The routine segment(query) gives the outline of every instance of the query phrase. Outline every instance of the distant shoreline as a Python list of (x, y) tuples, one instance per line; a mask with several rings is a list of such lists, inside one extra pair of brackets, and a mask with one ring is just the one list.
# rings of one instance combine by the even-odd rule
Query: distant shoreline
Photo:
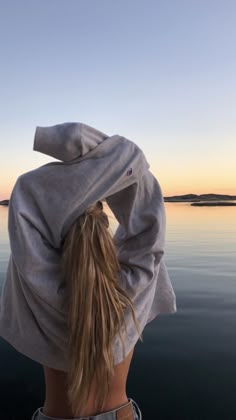
[(187, 202), (192, 203), (205, 202), (209, 202), (213, 201), (216, 206), (216, 202), (218, 202), (220, 206), (221, 205), (222, 205), (221, 201), (231, 201), (236, 200), (236, 196), (227, 195), (215, 194), (203, 194), (199, 195), (193, 194), (187, 194), (185, 195), (165, 197), (164, 196), (164, 201), (167, 202)]
[(202, 194), (198, 195), (194, 194), (187, 194), (185, 195), (165, 197), (164, 196), (164, 201), (166, 202), (177, 203), (190, 203), (191, 206), (236, 206), (236, 203), (232, 201), (236, 200), (236, 196), (229, 195), (213, 194)]
[[(231, 201), (236, 200), (236, 195), (234, 196), (230, 195), (212, 194), (202, 194), (198, 195), (194, 194), (184, 194), (186, 195), (172, 196), (168, 197), (164, 197), (164, 202), (168, 202), (177, 203), (179, 202), (184, 203), (190, 203), (190, 205), (195, 206), (236, 206), (236, 203), (235, 203)], [(5, 200), (0, 201), (0, 205), (7, 206), (8, 206), (9, 202), (7, 199)]]
[(236, 203), (234, 202), (215, 202), (211, 201), (213, 202), (197, 202), (191, 203), (191, 206), (236, 206)]

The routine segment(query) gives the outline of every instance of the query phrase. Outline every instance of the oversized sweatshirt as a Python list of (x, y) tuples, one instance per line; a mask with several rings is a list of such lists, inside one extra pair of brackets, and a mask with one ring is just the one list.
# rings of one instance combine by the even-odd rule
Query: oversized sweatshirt
[[(92, 204), (99, 200), (106, 202), (118, 221), (118, 227), (113, 237), (121, 269), (117, 280), (121, 286), (129, 295), (134, 303), (135, 311), (141, 330), (160, 313), (176, 313), (176, 298), (164, 260), (166, 223), (166, 217), (163, 197), (160, 185), (149, 169), (149, 165), (142, 150), (133, 142), (119, 135), (109, 136), (94, 128), (82, 123), (66, 123), (48, 127), (37, 127), (34, 140), (34, 150), (48, 155), (58, 160), (42, 166), (21, 175), (17, 180), (10, 198), (8, 226), (11, 252), (5, 281), (3, 286), (0, 303), (0, 335), (17, 350), (40, 364), (64, 371), (68, 371), (68, 332), (66, 320), (65, 284), (61, 270), (61, 252), (64, 239), (74, 221)], [(125, 356), (129, 353), (138, 341), (139, 337), (130, 311), (126, 311), (125, 316), (128, 334), (125, 339)], [(113, 341), (114, 364), (119, 364), (123, 359), (122, 344), (118, 334)]]

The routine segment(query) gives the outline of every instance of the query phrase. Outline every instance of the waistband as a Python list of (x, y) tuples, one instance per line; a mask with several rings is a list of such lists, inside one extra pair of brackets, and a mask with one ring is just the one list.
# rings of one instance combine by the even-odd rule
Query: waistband
[(126, 403), (120, 407), (113, 410), (96, 415), (92, 416), (83, 417), (78, 417), (69, 419), (47, 416), (43, 413), (43, 407), (39, 407), (34, 413), (31, 420), (142, 420), (142, 415), (140, 409), (138, 405), (132, 398), (128, 398), (128, 403)]

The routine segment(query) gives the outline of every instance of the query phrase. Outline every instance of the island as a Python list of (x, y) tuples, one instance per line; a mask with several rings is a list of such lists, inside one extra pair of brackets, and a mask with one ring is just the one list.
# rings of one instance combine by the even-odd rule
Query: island
[(0, 200), (0, 205), (7, 206), (8, 206), (9, 202), (9, 200), (2, 200), (1, 202)]
[(236, 202), (232, 201), (236, 200), (236, 196), (231, 195), (213, 194), (202, 194), (198, 195), (194, 194), (186, 194), (184, 195), (176, 196), (164, 197), (164, 201), (167, 202), (177, 203), (179, 202), (183, 203), (184, 202), (189, 203), (193, 206), (236, 206)]
[(191, 206), (236, 206), (236, 202), (193, 202), (195, 203), (191, 203)]

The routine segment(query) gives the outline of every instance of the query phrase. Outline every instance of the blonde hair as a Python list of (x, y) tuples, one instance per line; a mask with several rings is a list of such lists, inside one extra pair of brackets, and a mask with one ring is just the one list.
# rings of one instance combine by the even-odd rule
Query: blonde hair
[(69, 339), (68, 343), (69, 357), (68, 386), (68, 398), (73, 413), (85, 409), (93, 380), (98, 384), (95, 405), (97, 411), (102, 412), (106, 397), (109, 391), (114, 373), (114, 363), (112, 341), (118, 333), (121, 340), (124, 356), (124, 340), (121, 334), (121, 326), (125, 325), (125, 331), (127, 332), (124, 314), (125, 309), (130, 307), (132, 315), (140, 340), (143, 341), (139, 325), (136, 318), (133, 303), (129, 296), (118, 284), (118, 279), (120, 268), (112, 236), (109, 229), (109, 222), (100, 200), (82, 214), (71, 227), (66, 237), (63, 248), (63, 267), (68, 299), (68, 321)]

